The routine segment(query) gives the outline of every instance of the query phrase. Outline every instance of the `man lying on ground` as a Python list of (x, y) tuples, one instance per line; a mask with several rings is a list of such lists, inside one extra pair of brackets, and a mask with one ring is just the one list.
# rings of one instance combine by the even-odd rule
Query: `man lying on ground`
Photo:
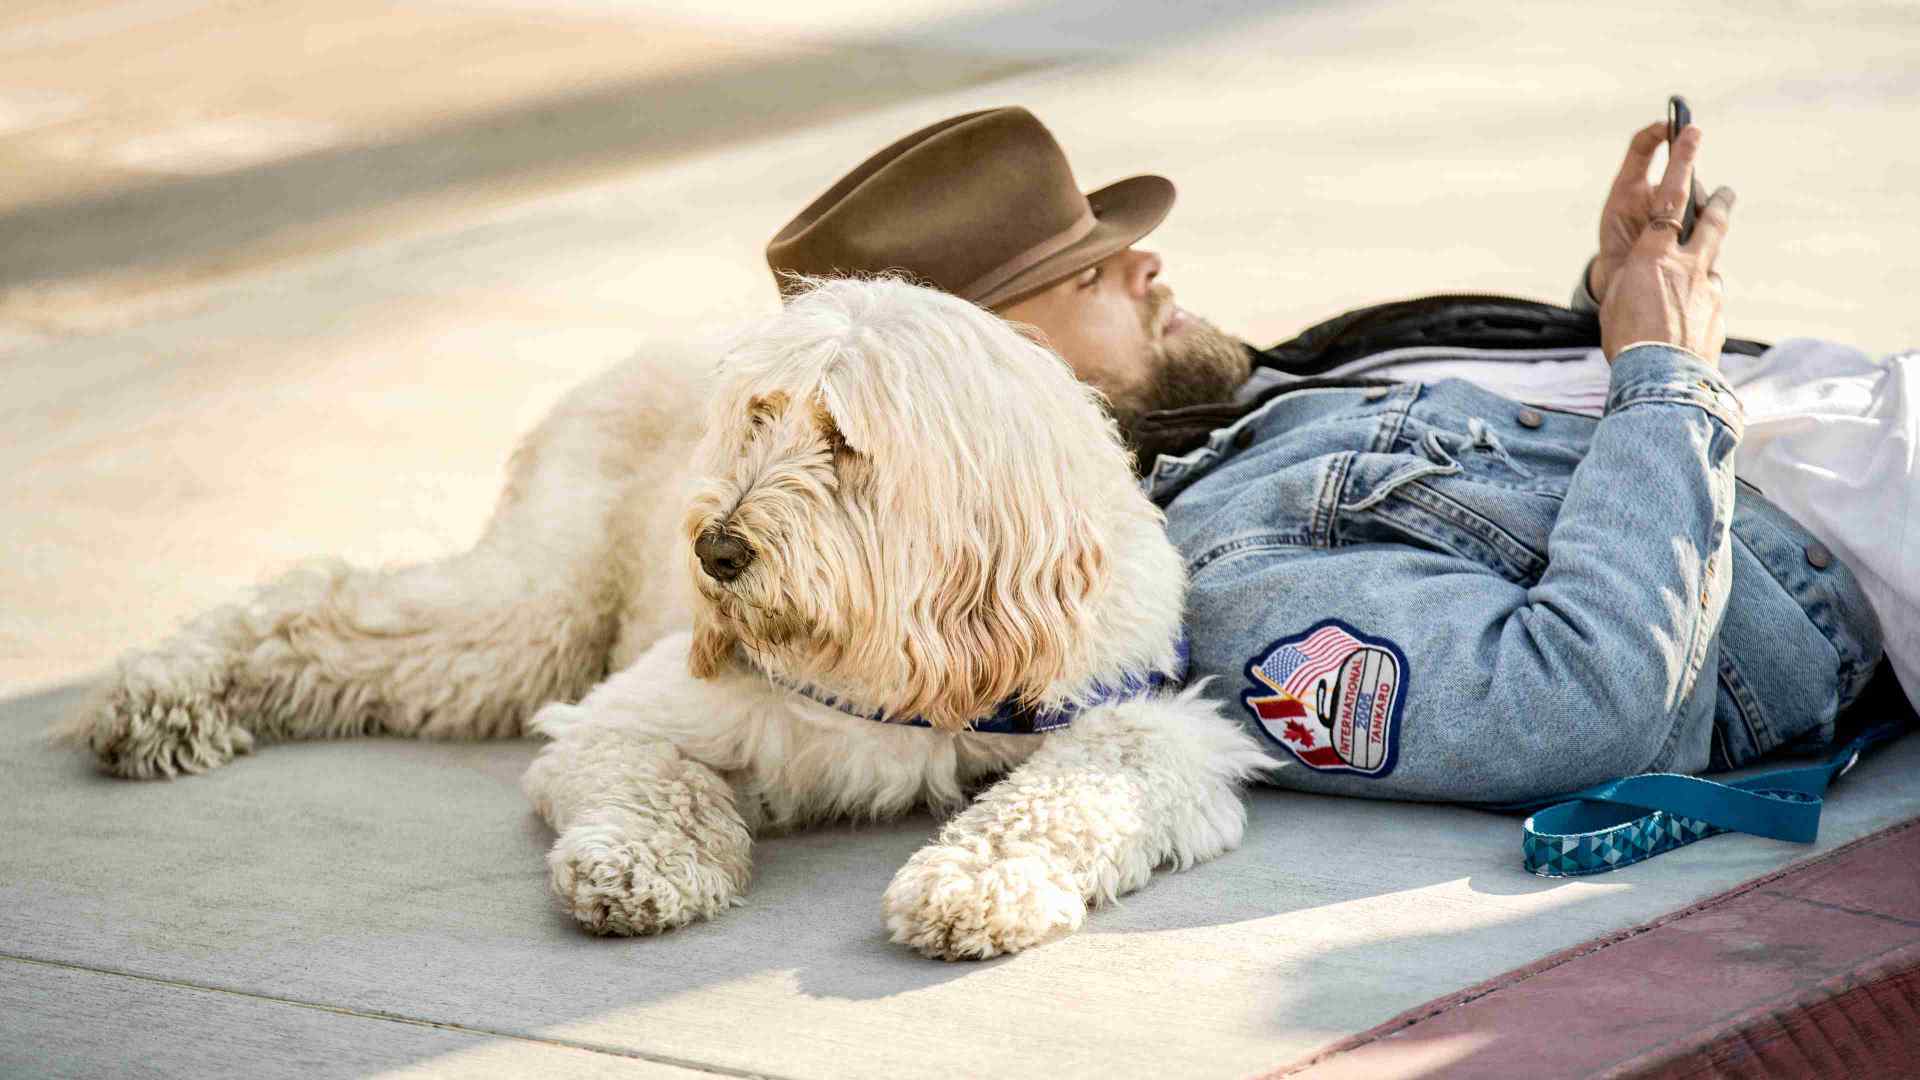
[(1770, 752), (1831, 744), (1837, 720), (1882, 670), (1882, 638), (1901, 683), (1920, 689), (1920, 477), (1910, 448), (1920, 439), (1920, 360), (1874, 361), (1852, 349), (1802, 340), (1772, 348), (1726, 338), (1718, 258), (1735, 197), (1724, 187), (1710, 198), (1689, 242), (1678, 242), (1701, 132), (1684, 130), (1657, 185), (1647, 180), (1665, 125), (1636, 133), (1601, 212), (1600, 243), (1568, 309), (1495, 297), (1436, 297), (1353, 311), (1268, 351), (1251, 348), (1174, 304), (1157, 255), (1134, 246), (1172, 207), (1170, 182), (1137, 176), (1083, 196), (1051, 134), (1017, 107), (957, 116), (907, 136), (869, 159), (804, 210), (767, 247), (776, 276), (904, 272), (1032, 327), (1110, 402), (1189, 567), (1194, 675), (1212, 676), (1291, 767), (1275, 774), (1286, 786), (1355, 795), (1490, 802), (1537, 800), (1623, 775), (1656, 770), (1694, 773), (1740, 766)]

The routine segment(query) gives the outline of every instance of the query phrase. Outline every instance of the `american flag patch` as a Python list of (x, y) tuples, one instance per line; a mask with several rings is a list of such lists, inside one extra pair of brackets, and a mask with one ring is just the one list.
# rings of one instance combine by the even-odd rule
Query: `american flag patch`
[(1261, 732), (1301, 763), (1316, 770), (1379, 777), (1391, 772), (1397, 760), (1399, 720), (1404, 705), (1407, 664), (1403, 652), (1390, 640), (1370, 637), (1337, 620), (1326, 620), (1301, 633), (1275, 641), (1246, 664), (1250, 685), (1241, 698)]

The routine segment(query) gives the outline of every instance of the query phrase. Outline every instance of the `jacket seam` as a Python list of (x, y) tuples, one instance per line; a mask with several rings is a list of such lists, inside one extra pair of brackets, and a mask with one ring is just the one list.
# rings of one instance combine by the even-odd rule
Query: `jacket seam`
[(1228, 556), (1255, 550), (1274, 550), (1286, 548), (1313, 548), (1312, 538), (1295, 533), (1262, 533), (1249, 536), (1243, 536), (1218, 544), (1190, 562), (1186, 568), (1190, 577), (1199, 573), (1214, 563)]
[(1855, 665), (1842, 638), (1844, 633), (1837, 625), (1830, 629), (1817, 619), (1792, 583), (1784, 579), (1769, 559), (1765, 558), (1743, 537), (1729, 526), (1728, 530), (1731, 542), (1739, 544), (1757, 565), (1765, 571), (1775, 588), (1788, 597), (1802, 616), (1815, 630), (1835, 655), (1836, 673), (1836, 695), (1857, 674)]
[(1675, 705), (1668, 715), (1669, 730), (1657, 760), (1663, 763), (1669, 760), (1678, 735), (1680, 717), (1697, 692), (1707, 655), (1717, 639), (1718, 628), (1710, 617), (1714, 601), (1720, 601), (1724, 616), (1724, 604), (1731, 602), (1726, 583), (1731, 574), (1720, 575), (1718, 580), (1704, 572), (1718, 553), (1713, 539), (1723, 528), (1731, 536), (1732, 485), (1730, 481), (1733, 471), (1730, 461), (1724, 466), (1728, 482), (1711, 484), (1713, 515), (1707, 529), (1706, 543), (1702, 545), (1702, 587), (1716, 590), (1718, 595), (1703, 593), (1697, 601), (1690, 587), (1687, 592), (1687, 603), (1694, 611), (1692, 632), (1686, 667)]
[(1781, 743), (1771, 724), (1761, 712), (1758, 700), (1739, 671), (1733, 657), (1723, 648), (1720, 653), (1718, 680), (1725, 687), (1740, 719), (1746, 728), (1751, 744), (1759, 754), (1768, 753)]
[[(1472, 554), (1459, 551), (1455, 543), (1448, 538), (1424, 527), (1417, 521), (1395, 518), (1390, 520), (1394, 527), (1409, 537), (1423, 542), (1435, 551), (1464, 560), (1478, 569), (1484, 570), (1503, 580), (1507, 580)], [(1341, 541), (1340, 548), (1352, 548), (1376, 545), (1382, 541)], [(1390, 544), (1394, 541), (1384, 541)]]
[(1321, 546), (1332, 547), (1340, 496), (1344, 490), (1356, 453), (1352, 451), (1343, 451), (1328, 465), (1323, 477), (1321, 488), (1315, 501), (1310, 528), (1313, 539)]
[(1403, 395), (1405, 398), (1384, 414), (1384, 422), (1377, 431), (1375, 439), (1369, 450), (1374, 453), (1389, 452), (1397, 442), (1401, 433), (1404, 429), (1412, 408), (1421, 391), (1421, 384), (1412, 384), (1412, 393)]

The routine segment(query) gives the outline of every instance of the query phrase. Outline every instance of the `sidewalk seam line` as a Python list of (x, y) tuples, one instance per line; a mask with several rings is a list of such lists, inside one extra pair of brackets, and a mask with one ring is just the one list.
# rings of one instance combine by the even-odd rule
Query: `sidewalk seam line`
[(751, 1071), (667, 1055), (550, 1036), (533, 1035), (379, 1011), (370, 1011), (320, 1002), (190, 982), (184, 980), (0, 951), (0, 959), (49, 967), (123, 978), (191, 991), (220, 994), (363, 1019), (445, 1030), (480, 1037), (502, 1038), (655, 1063), (744, 1080), (799, 1080), (779, 1074)]
[(1775, 890), (1760, 890), (1759, 894), (1781, 900), (1802, 904), (1824, 910), (1842, 913), (1912, 929), (1920, 929), (1920, 921), (1863, 908), (1809, 898)]

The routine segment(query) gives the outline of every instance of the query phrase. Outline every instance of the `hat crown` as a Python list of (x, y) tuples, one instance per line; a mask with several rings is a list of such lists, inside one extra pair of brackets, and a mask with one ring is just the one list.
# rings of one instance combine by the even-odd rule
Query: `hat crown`
[[(766, 249), (767, 261), (785, 291), (785, 275), (854, 276), (896, 272), (983, 305), (1003, 302), (1021, 290), (1032, 291), (1035, 277), (1058, 273), (1101, 224), (1094, 204), (1081, 192), (1061, 147), (1043, 124), (1024, 107), (1006, 107), (954, 116), (907, 135), (868, 159), (815, 200), (776, 235)], [(1140, 234), (1165, 215), (1163, 204)], [(1164, 204), (1171, 203), (1171, 185), (1159, 181), (1165, 188)]]

